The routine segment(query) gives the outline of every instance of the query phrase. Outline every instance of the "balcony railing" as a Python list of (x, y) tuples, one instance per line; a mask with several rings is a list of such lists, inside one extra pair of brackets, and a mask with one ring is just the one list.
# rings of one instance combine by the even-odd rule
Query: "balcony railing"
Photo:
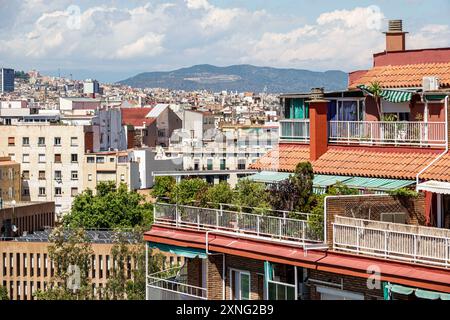
[(280, 135), (280, 140), (291, 141), (296, 141), (305, 142), (309, 141), (310, 137), (310, 124), (309, 119), (285, 119), (280, 121), (280, 126), (281, 130)]
[(147, 296), (148, 300), (207, 300), (207, 289), (190, 285), (186, 283), (187, 275), (181, 275), (180, 273), (181, 267), (178, 267), (152, 274), (147, 276)]
[[(191, 206), (160, 203), (156, 203), (154, 207), (154, 215), (155, 223), (200, 230), (223, 231), (239, 234), (255, 236), (267, 239), (273, 239), (300, 242), (311, 242), (316, 243), (321, 242), (323, 235), (316, 231), (310, 224), (311, 219), (311, 215), (306, 213), (294, 213), (298, 219), (289, 218), (289, 212), (266, 210), (266, 213), (283, 215), (281, 216), (273, 216), (220, 209), (203, 208)], [(255, 209), (251, 212), (257, 212), (265, 209)]]
[(330, 142), (353, 144), (353, 143), (374, 145), (402, 145), (432, 147), (440, 147), (445, 146), (446, 135), (445, 128), (445, 122), (414, 122), (398, 121), (394, 122), (388, 121), (330, 121), (328, 133)]
[(338, 250), (393, 259), (403, 260), (416, 263), (421, 263), (438, 265), (450, 267), (450, 230), (437, 228), (408, 225), (391, 223), (369, 220), (358, 219), (336, 216), (333, 226), (333, 249)]

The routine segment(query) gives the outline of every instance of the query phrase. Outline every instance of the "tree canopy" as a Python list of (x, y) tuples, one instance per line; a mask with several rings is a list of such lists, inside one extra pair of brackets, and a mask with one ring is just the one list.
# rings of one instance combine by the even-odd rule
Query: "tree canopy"
[(73, 202), (71, 212), (62, 218), (64, 225), (72, 227), (82, 227), (88, 229), (102, 228), (113, 229), (111, 228), (134, 227), (140, 225), (147, 226), (151, 225), (153, 217), (152, 204), (143, 202), (144, 198), (143, 196), (134, 191), (128, 191), (126, 184), (121, 184), (118, 189), (113, 182), (100, 182), (96, 188), (97, 192), (95, 196), (92, 190), (88, 189), (82, 193), (76, 196)]

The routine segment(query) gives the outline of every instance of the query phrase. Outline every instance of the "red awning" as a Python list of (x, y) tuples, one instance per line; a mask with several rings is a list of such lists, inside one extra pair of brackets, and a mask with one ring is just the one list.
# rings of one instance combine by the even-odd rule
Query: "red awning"
[[(418, 265), (407, 263), (331, 251), (305, 250), (288, 244), (256, 239), (249, 239), (242, 236), (208, 233), (208, 251), (240, 256), (246, 258), (298, 266), (345, 275), (367, 278), (374, 274), (370, 272), (374, 266), (380, 270), (381, 281), (387, 281), (432, 290), (450, 293), (450, 270), (432, 266)], [(179, 246), (206, 249), (206, 232), (185, 229), (166, 227), (155, 225), (150, 231), (146, 232), (144, 237), (147, 241)]]

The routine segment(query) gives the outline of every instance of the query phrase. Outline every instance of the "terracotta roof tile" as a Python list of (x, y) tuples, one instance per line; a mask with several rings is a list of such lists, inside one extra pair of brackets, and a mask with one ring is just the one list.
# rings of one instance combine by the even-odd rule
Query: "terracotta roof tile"
[[(411, 149), (403, 150), (399, 150), (395, 148), (372, 148), (344, 147), (330, 146), (327, 152), (321, 156), (318, 160), (311, 162), (315, 173), (322, 174), (385, 178), (411, 179), (415, 179), (417, 174), (437, 157), (440, 151), (438, 150), (415, 150)], [(309, 161), (309, 145), (298, 145), (280, 144), (277, 148), (269, 152), (254, 163), (251, 168), (260, 170), (281, 171), (286, 171), (290, 172), (294, 171), (296, 165), (300, 162)], [(450, 182), (450, 155), (447, 164), (448, 178)]]
[(355, 88), (359, 85), (370, 85), (371, 82), (379, 82), (382, 87), (387, 88), (421, 87), (423, 77), (430, 76), (436, 76), (439, 78), (441, 86), (446, 87), (450, 87), (450, 62), (445, 63), (428, 63), (422, 64), (400, 65), (375, 67), (350, 84), (349, 88)]
[(421, 179), (432, 180), (437, 180), (446, 182), (450, 182), (450, 153), (447, 153), (432, 165), (423, 173), (420, 176)]

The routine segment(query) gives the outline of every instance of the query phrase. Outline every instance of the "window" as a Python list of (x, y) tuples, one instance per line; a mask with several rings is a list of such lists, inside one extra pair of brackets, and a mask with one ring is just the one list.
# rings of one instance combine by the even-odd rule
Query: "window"
[(55, 154), (54, 158), (54, 162), (57, 163), (61, 163), (61, 154)]
[(87, 163), (95, 163), (95, 157), (87, 157)]
[(24, 163), (28, 163), (30, 162), (29, 155), (30, 154), (23, 154), (22, 157), (22, 162)]
[(39, 154), (38, 157), (38, 162), (40, 163), (44, 163), (46, 162), (46, 158), (45, 154)]
[(15, 161), (15, 154), (13, 153), (9, 153), (8, 156), (12, 159), (10, 160)]
[(44, 196), (46, 195), (46, 191), (45, 187), (39, 187), (39, 196)]
[(29, 180), (30, 174), (29, 176), (29, 172), (28, 170), (24, 170), (22, 174), (22, 179), (25, 180)]
[(45, 175), (45, 171), (39, 171), (38, 174), (38, 179), (40, 180), (44, 180), (46, 179)]
[(123, 183), (125, 180), (125, 175), (123, 174), (121, 174), (120, 179)]
[(45, 146), (45, 137), (39, 137), (38, 140), (38, 146)]
[(8, 146), (15, 146), (15, 137), (8, 137)]
[(74, 197), (78, 195), (78, 188), (74, 187), (72, 188), (71, 189), (71, 196)]
[(231, 275), (230, 280), (231, 278), (231, 292), (232, 300), (250, 300), (250, 273), (245, 271), (230, 270)]
[(23, 137), (22, 140), (22, 145), (25, 146), (29, 146), (29, 137)]
[(71, 162), (73, 163), (77, 163), (78, 161), (78, 155), (76, 154), (71, 154)]
[(30, 195), (29, 188), (28, 187), (24, 187), (23, 190), (22, 195), (25, 196), (29, 196)]
[(158, 137), (165, 137), (165, 130), (163, 129), (159, 129), (158, 132)]
[(60, 146), (61, 144), (61, 137), (55, 137), (54, 140), (54, 145), (56, 146)]
[(220, 170), (226, 170), (226, 159), (221, 159), (220, 162)]
[(55, 196), (60, 196), (62, 195), (62, 191), (61, 187), (55, 187)]
[(71, 146), (76, 146), (74, 147), (78, 146), (78, 138), (76, 137), (71, 137)]
[(57, 180), (61, 180), (62, 178), (62, 172), (59, 170), (55, 170), (54, 175), (54, 179)]
[(212, 159), (208, 159), (207, 162), (207, 170), (213, 170), (213, 161)]
[(245, 170), (246, 164), (246, 163), (245, 159), (239, 159), (238, 162), (238, 169), (241, 170)]
[(110, 158), (110, 162), (113, 163), (115, 162), (115, 158)]
[(88, 181), (92, 181), (92, 174), (88, 174)]
[(105, 163), (105, 158), (103, 157), (97, 157), (96, 160), (97, 163)]
[(78, 180), (78, 171), (72, 171), (71, 174), (71, 180)]

